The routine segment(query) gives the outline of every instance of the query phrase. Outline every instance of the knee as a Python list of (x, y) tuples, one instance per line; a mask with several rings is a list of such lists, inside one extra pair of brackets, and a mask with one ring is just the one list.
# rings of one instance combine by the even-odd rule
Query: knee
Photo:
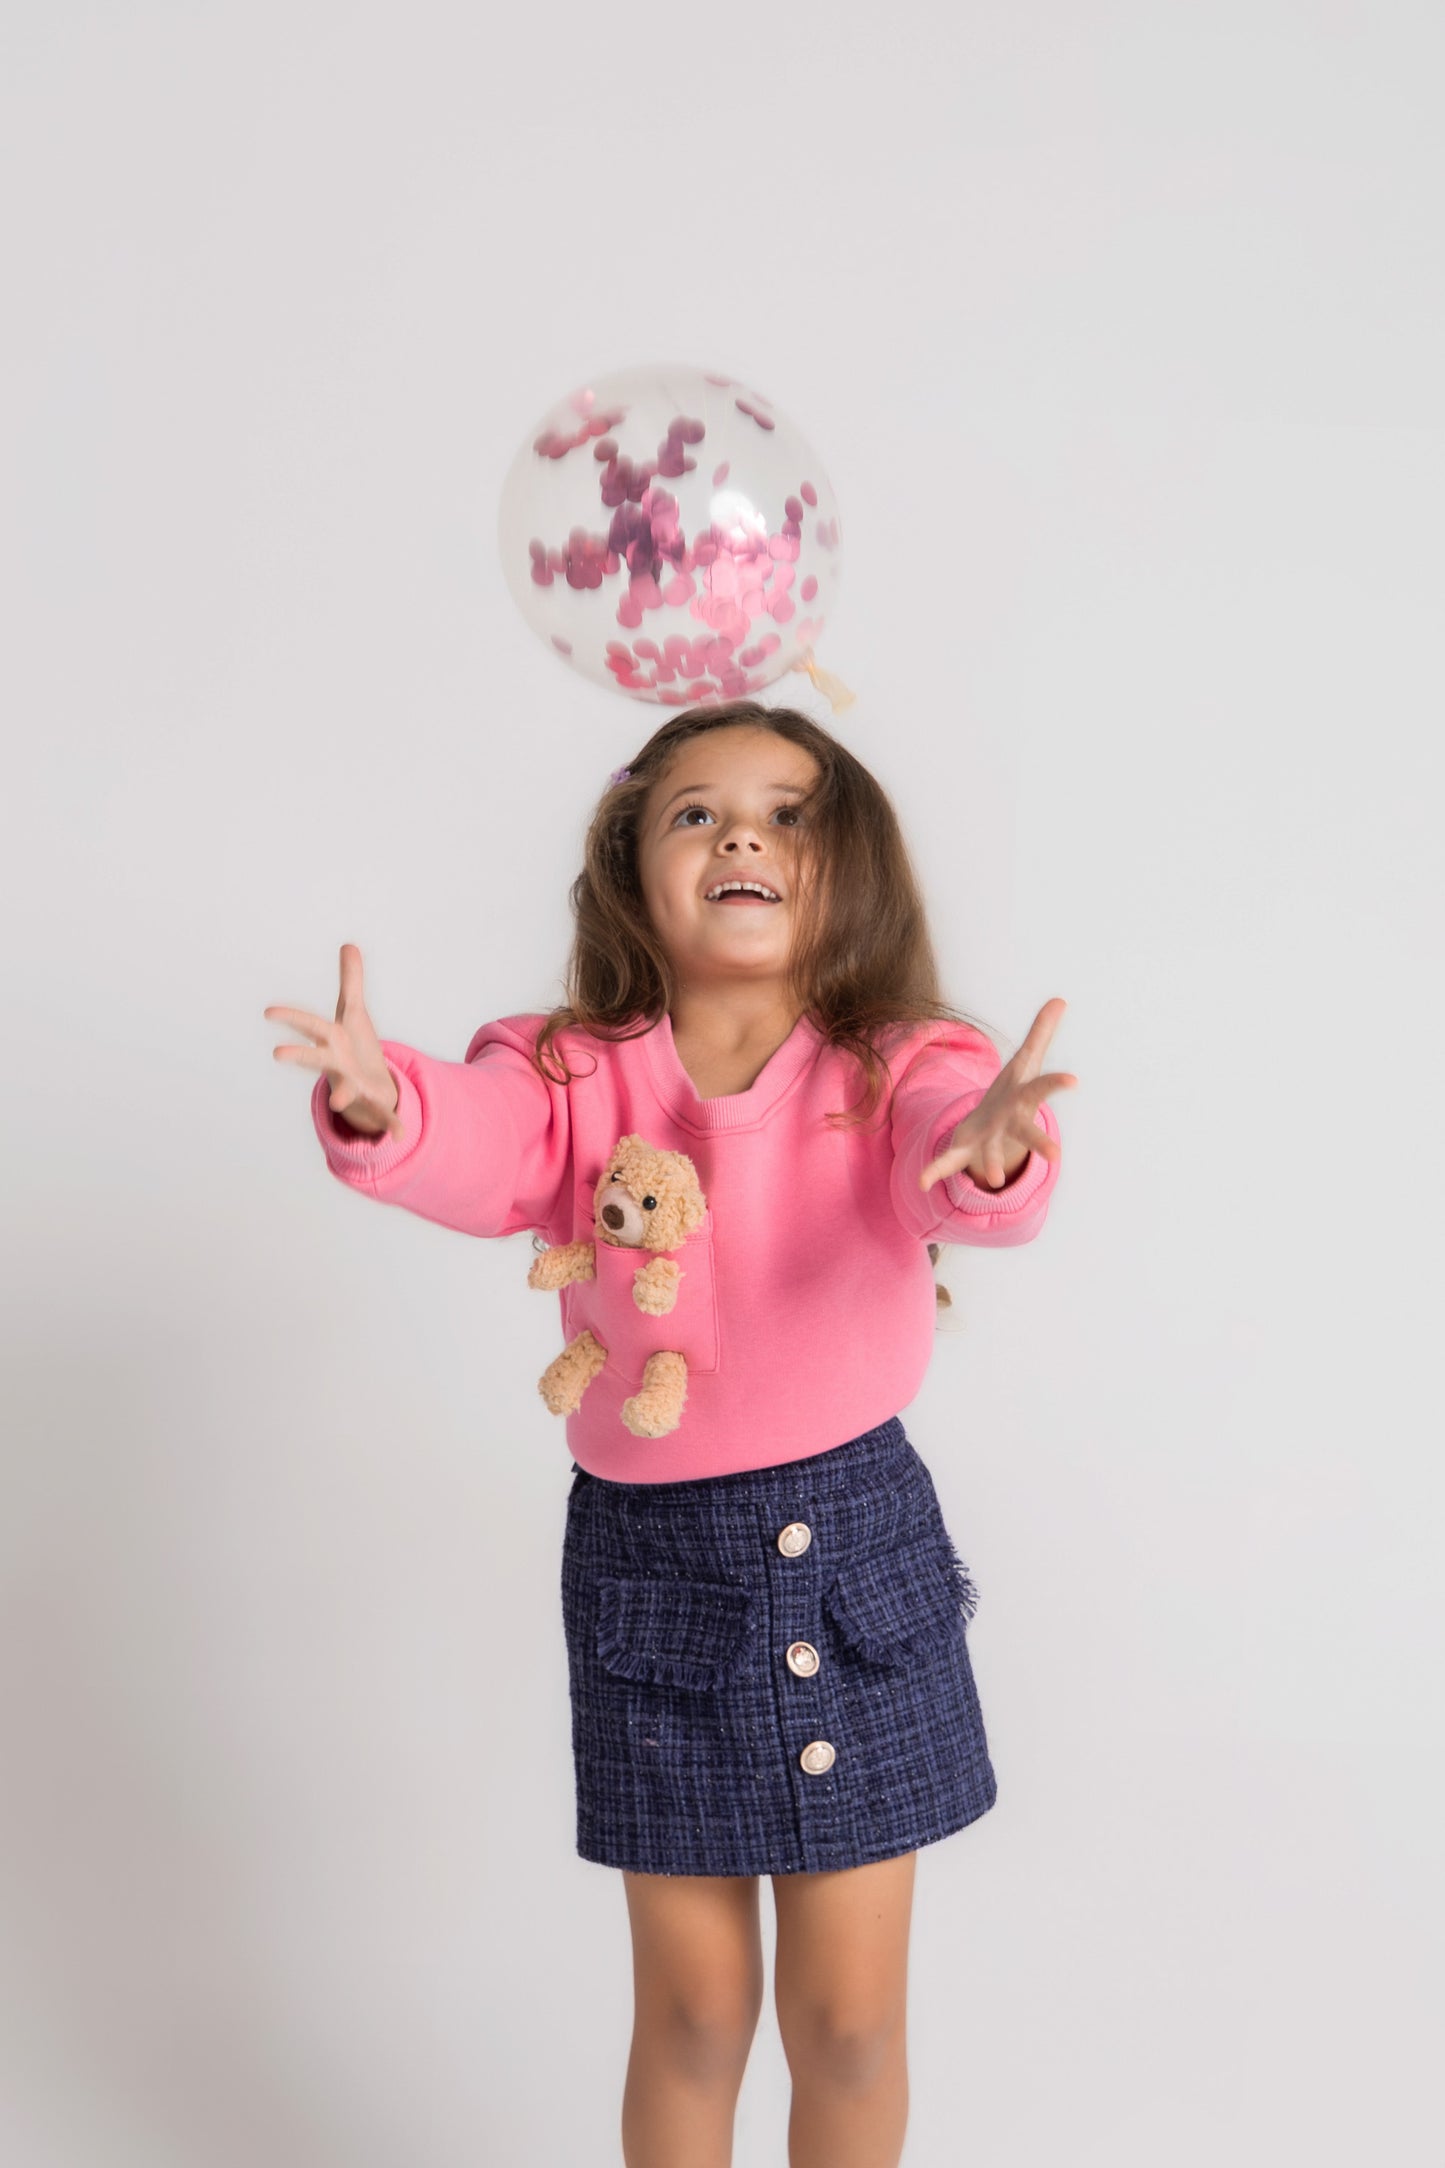
[(648, 2033), (676, 2070), (700, 2082), (736, 2076), (747, 2060), (760, 2013), (761, 1991), (743, 1982), (699, 1979), (677, 1987), (654, 2001), (646, 2019)]
[(903, 2051), (905, 2032), (902, 2011), (875, 2006), (841, 2005), (824, 2001), (778, 2015), (786, 2058), (793, 2076), (827, 2085), (831, 2091), (868, 2092)]

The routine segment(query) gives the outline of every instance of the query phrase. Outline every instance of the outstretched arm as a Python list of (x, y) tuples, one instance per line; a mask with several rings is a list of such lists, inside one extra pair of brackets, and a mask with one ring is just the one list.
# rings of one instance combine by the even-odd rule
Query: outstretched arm
[(399, 1134), (371, 1137), (358, 1134), (330, 1110), (326, 1077), (319, 1078), (311, 1096), (313, 1120), (331, 1172), (347, 1186), (456, 1230), (478, 1236), (500, 1236), (551, 1225), (568, 1193), (571, 1146), (567, 1092), (538, 1075), (523, 1047), (523, 1019), (505, 1019), (476, 1033), (463, 1062), (442, 1060), (390, 1039), (381, 1042), (387, 1065), (397, 1082)]
[(542, 1015), (516, 1015), (485, 1025), (474, 1034), (462, 1062), (443, 1061), (377, 1035), (366, 1004), (363, 959), (356, 944), (345, 943), (340, 951), (340, 991), (334, 1020), (283, 1004), (266, 1008), (265, 1016), (292, 1026), (310, 1044), (279, 1044), (272, 1052), (279, 1063), (319, 1072), (311, 1095), (312, 1118), (332, 1174), (352, 1188), (462, 1232), (492, 1237), (550, 1225), (565, 1191), (571, 1160), (570, 1103), (565, 1085), (542, 1077), (531, 1057)]
[(1046, 1093), (1075, 1085), (1072, 1073), (1040, 1074), (1043, 1056), (1066, 1005), (1057, 997), (1043, 1006), (1011, 1062), (1001, 1066), (993, 1044), (972, 1027), (945, 1025), (919, 1053), (895, 1090), (893, 1199), (903, 1223), (925, 1239), (984, 1246), (1011, 1246), (1029, 1241), (1041, 1230), (1060, 1165), (1061, 1142)]

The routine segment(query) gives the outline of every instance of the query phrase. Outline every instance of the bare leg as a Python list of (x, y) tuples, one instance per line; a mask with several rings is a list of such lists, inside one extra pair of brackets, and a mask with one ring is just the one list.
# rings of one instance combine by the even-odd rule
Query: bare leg
[(782, 2041), (793, 2081), (788, 2154), (790, 2168), (898, 2168), (907, 2123), (909, 2099), (906, 2053), (906, 1987), (916, 1852), (843, 1872), (773, 1876), (777, 1909), (776, 2002)]
[(731, 2168), (736, 2104), (763, 2000), (763, 1968), (757, 1876), (642, 1875), (623, 1872), (633, 1939), (634, 2028), (622, 2110), (622, 2139), (625, 2168)]

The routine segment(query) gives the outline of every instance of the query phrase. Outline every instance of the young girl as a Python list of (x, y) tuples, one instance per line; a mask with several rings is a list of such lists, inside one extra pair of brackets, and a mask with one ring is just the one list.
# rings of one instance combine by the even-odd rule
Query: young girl
[[(857, 758), (802, 712), (737, 700), (670, 715), (603, 793), (587, 833), (565, 1007), (485, 1023), (458, 1064), (376, 1036), (364, 1005), (360, 952), (344, 946), (336, 1020), (281, 1006), (265, 1010), (315, 1043), (277, 1046), (276, 1058), (317, 1072), (312, 1111), (331, 1171), (370, 1196), (468, 1233), (596, 1244), (596, 1274), (560, 1291), (566, 1345), (588, 1328), (607, 1356), (564, 1412), (572, 1469), (561, 1561), (580, 1857), (622, 1870), (633, 1940), (634, 2028), (620, 2124), (626, 2168), (726, 2168), (738, 2092), (763, 1999), (758, 1877), (771, 1876), (776, 1908), (775, 2004), (793, 2085), (790, 2168), (896, 2168), (907, 2121), (905, 1992), (915, 1853), (986, 1813), (997, 1793), (965, 1632), (977, 1602), (925, 1466), (899, 1420), (925, 1375), (937, 1313), (930, 1242), (1018, 1245), (1039, 1233), (1059, 1167), (1059, 1133), (1046, 1097), (1077, 1079), (1041, 1067), (1065, 1003), (1046, 1002), (1011, 1061), (943, 1001), (917, 883), (888, 796)], [(671, 1431), (639, 1436), (620, 1412), (641, 1381), (638, 1312), (619, 1325), (637, 1251), (609, 1248), (599, 1203), (627, 1135), (691, 1161), (707, 1211), (683, 1243), (677, 1307), (650, 1323), (654, 1348), (685, 1347), (685, 1406)]]

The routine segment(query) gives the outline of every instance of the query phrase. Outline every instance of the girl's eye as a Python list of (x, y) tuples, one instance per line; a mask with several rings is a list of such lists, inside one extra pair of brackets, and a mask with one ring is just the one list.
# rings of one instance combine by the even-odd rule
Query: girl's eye
[[(695, 810), (707, 813), (709, 809), (700, 802), (690, 801), (680, 808), (676, 817), (677, 822), (683, 820), (684, 816)], [(799, 809), (791, 804), (785, 804), (776, 809), (781, 813), (785, 813), (794, 816), (792, 824), (796, 826)]]

